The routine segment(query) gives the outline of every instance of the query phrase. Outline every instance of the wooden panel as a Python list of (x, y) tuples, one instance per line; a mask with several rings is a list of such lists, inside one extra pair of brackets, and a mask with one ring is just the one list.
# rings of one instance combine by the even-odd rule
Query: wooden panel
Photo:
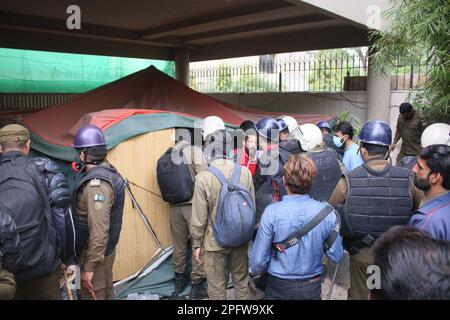
[[(137, 136), (122, 143), (108, 152), (108, 160), (116, 167), (123, 177), (136, 184), (155, 193), (160, 194), (156, 178), (156, 165), (159, 158), (174, 142), (174, 129), (167, 129)], [(131, 201), (128, 195), (126, 196), (122, 230), (116, 254), (116, 259), (114, 267), (114, 281), (123, 279), (133, 274), (146, 264), (158, 248), (154, 240), (135, 209), (131, 205)], [(132, 190), (137, 200), (150, 222), (162, 244), (167, 247), (172, 242), (169, 221), (169, 205), (160, 198), (131, 184)]]

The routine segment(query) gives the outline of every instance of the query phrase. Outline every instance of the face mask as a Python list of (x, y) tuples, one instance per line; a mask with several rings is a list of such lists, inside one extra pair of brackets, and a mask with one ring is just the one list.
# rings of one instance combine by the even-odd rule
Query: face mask
[(427, 178), (422, 180), (420, 179), (418, 179), (417, 175), (415, 176), (414, 181), (414, 185), (419, 189), (426, 192), (427, 191), (431, 188), (431, 186), (429, 182), (429, 175), (431, 174), (428, 174)]
[(336, 147), (341, 148), (344, 143), (344, 141), (340, 140), (342, 139), (336, 136), (333, 136), (333, 143), (334, 143)]

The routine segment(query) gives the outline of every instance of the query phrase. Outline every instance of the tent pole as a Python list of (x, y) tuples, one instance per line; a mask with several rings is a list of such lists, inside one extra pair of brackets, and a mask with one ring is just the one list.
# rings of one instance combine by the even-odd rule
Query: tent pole
[(125, 179), (125, 186), (128, 193), (132, 201), (133, 205), (136, 209), (138, 213), (141, 218), (157, 244), (160, 249), (164, 248), (163, 247), (157, 236), (148, 219), (142, 210), (130, 188), (129, 183), (127, 179)]

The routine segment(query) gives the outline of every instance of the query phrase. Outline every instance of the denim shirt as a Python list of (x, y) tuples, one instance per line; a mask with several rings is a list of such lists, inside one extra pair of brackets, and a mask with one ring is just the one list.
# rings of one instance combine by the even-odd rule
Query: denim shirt
[(343, 161), (342, 161), (347, 171), (348, 172), (349, 172), (363, 164), (363, 160), (360, 153), (358, 152), (359, 146), (355, 143), (353, 143), (350, 147), (346, 148), (344, 152)]
[[(282, 201), (269, 205), (264, 211), (254, 244), (250, 254), (250, 265), (252, 273), (259, 274), (266, 270), (271, 275), (285, 279), (307, 279), (321, 274), (323, 270), (322, 259), (324, 255), (324, 242), (337, 223), (336, 214), (330, 214), (312, 230), (300, 239), (298, 243), (282, 252), (278, 252), (276, 259), (271, 256), (272, 243), (282, 242), (292, 233), (300, 229), (323, 209), (325, 203), (314, 200), (308, 195), (288, 195), (283, 197)], [(325, 253), (332, 261), (339, 262), (343, 255), (342, 237), (338, 236), (333, 244)]]

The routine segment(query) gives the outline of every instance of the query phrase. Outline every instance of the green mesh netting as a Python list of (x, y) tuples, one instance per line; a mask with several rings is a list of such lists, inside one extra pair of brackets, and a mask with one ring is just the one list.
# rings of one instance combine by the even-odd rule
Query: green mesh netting
[(170, 76), (174, 77), (174, 61), (169, 61), (128, 58), (49, 52), (0, 48), (0, 92), (17, 93), (83, 93), (105, 84), (111, 82), (152, 65)]

